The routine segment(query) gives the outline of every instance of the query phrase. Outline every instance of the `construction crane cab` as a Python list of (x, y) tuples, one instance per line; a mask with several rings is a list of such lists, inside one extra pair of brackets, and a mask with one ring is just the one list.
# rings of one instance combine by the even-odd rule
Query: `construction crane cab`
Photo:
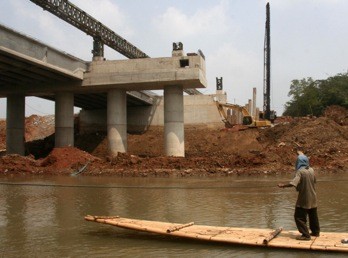
[[(269, 121), (273, 124), (275, 120), (277, 117), (276, 111), (274, 110), (270, 110), (269, 117)], [(265, 113), (262, 111), (260, 111), (259, 115), (259, 119), (262, 120), (267, 120), (265, 116)]]
[(215, 100), (216, 105), (223, 122), (224, 122), (226, 127), (230, 128), (234, 126), (230, 121), (227, 114), (227, 109), (235, 110), (236, 111), (241, 113), (242, 117), (242, 124), (250, 128), (265, 127), (270, 127), (271, 125), (270, 121), (266, 120), (257, 120), (252, 117), (246, 108), (235, 104), (225, 103), (220, 103), (219, 101)]
[(276, 111), (272, 110), (270, 112), (270, 122), (273, 124), (277, 116), (276, 113)]

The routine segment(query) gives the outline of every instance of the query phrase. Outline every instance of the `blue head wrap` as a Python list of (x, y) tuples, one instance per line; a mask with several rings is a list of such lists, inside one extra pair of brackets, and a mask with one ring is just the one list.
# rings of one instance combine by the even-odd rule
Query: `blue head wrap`
[(295, 169), (298, 170), (303, 167), (309, 167), (309, 161), (308, 157), (302, 154), (298, 155), (296, 162)]

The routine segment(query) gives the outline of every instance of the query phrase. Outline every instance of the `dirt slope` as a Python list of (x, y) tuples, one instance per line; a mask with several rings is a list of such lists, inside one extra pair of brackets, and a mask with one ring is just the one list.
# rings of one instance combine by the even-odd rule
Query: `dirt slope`
[[(220, 128), (209, 128), (205, 125), (185, 127), (185, 158), (164, 157), (163, 128), (152, 128), (143, 135), (128, 135), (128, 154), (120, 154), (114, 159), (108, 159), (106, 137), (104, 132), (83, 135), (75, 134), (75, 147), (53, 149), (54, 143), (54, 124), (51, 116), (45, 117), (29, 117), (26, 121), (26, 146), (29, 156), (7, 155), (0, 158), (0, 173), (5, 174), (27, 173), (38, 174), (68, 174), (79, 171), (85, 175), (153, 176), (199, 176), (219, 175), (224, 176), (232, 174), (255, 174), (293, 172), (294, 161), (296, 156), (292, 150), (298, 145), (304, 146), (312, 166), (319, 172), (331, 172), (348, 171), (348, 139), (347, 110), (338, 108), (332, 108), (326, 117), (314, 118), (300, 118), (296, 119), (284, 118), (278, 120), (278, 124), (272, 128), (264, 129), (250, 129), (239, 131)], [(5, 147), (5, 121), (0, 121), (0, 149)]]

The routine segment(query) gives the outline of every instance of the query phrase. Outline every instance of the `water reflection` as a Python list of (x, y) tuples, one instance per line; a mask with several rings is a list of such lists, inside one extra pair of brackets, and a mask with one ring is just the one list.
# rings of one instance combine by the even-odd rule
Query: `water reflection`
[[(114, 228), (109, 226), (85, 222), (83, 218), (86, 214), (99, 215), (117, 215), (134, 218), (185, 223), (193, 221), (197, 224), (240, 227), (275, 228), (281, 226), (289, 230), (296, 230), (293, 217), (296, 192), (292, 189), (278, 189), (276, 185), (278, 181), (288, 180), (288, 178), (270, 177), (245, 178), (241, 177), (200, 179), (195, 178), (179, 179), (105, 178), (76, 177), (44, 177), (38, 178), (0, 179), (0, 244), (1, 256), (11, 257), (60, 256), (80, 257), (84, 256), (107, 257), (123, 256), (132, 257), (212, 257), (231, 257), (235, 256), (266, 257), (276, 257), (283, 255), (290, 257), (302, 257), (306, 252), (252, 248), (211, 244), (193, 241), (174, 239)], [(336, 174), (322, 178), (318, 183), (319, 207), (319, 217), (323, 231), (331, 231), (348, 232), (348, 202), (347, 175), (340, 175), (339, 181)], [(327, 254), (316, 253), (316, 257), (326, 257)]]

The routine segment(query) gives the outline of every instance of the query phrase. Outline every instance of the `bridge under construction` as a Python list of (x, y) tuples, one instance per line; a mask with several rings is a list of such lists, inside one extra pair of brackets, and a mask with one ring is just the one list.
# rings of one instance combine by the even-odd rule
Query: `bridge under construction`
[[(196, 88), (206, 88), (205, 58), (201, 50), (196, 53), (184, 54), (182, 43), (174, 43), (172, 57), (151, 58), (126, 40), (109, 29), (104, 25), (68, 1), (64, 0), (31, 0), (31, 1), (93, 37), (93, 58), (91, 62), (84, 61), (48, 46), (40, 42), (4, 26), (0, 26), (1, 33), (0, 40), (0, 97), (7, 97), (7, 130), (6, 139), (7, 153), (25, 154), (24, 141), (25, 96), (35, 96), (55, 101), (55, 147), (74, 146), (74, 106), (87, 110), (106, 109), (108, 142), (110, 156), (115, 156), (118, 152), (127, 152), (127, 107), (134, 106), (149, 106), (154, 105), (155, 95), (151, 90), (164, 89), (164, 103), (165, 151), (167, 156), (184, 156), (184, 136), (183, 93), (192, 94), (201, 94)], [(105, 60), (103, 53), (104, 43), (130, 59), (126, 60)]]

